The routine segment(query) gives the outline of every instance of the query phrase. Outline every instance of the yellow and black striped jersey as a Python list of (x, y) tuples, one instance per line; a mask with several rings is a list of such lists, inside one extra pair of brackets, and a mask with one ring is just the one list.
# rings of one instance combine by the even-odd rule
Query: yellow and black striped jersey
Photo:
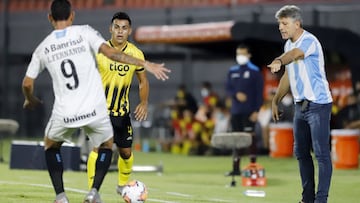
[[(121, 116), (125, 115), (130, 112), (129, 97), (129, 93), (133, 76), (135, 72), (142, 72), (146, 70), (143, 67), (134, 65), (131, 65), (114, 61), (108, 58), (101, 53), (96, 55), (98, 67), (101, 77), (103, 85), (105, 92), (107, 107), (109, 115), (117, 116)], [(127, 54), (136, 58), (144, 59), (144, 53), (133, 44), (128, 41), (126, 45), (122, 51)], [(110, 41), (106, 42), (111, 46), (113, 46)]]

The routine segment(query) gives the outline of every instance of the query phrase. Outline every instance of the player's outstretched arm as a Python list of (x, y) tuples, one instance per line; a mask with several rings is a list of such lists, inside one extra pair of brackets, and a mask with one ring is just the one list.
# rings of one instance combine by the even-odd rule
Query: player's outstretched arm
[(115, 61), (131, 64), (144, 67), (145, 69), (154, 75), (157, 79), (162, 80), (166, 80), (170, 77), (166, 74), (171, 72), (171, 70), (165, 67), (164, 64), (159, 64), (143, 60), (133, 57), (111, 47), (104, 43), (100, 47), (99, 52), (104, 54), (107, 57)]
[(294, 61), (300, 59), (304, 59), (304, 53), (301, 49), (297, 48), (295, 48), (291, 50), (282, 54), (282, 55), (274, 59), (268, 66), (270, 69), (272, 73), (278, 72), (281, 68), (281, 66), (283, 66), (293, 62)]
[(165, 80), (169, 79), (169, 76), (166, 74), (169, 73), (172, 71), (170, 69), (166, 68), (164, 63), (160, 64), (154, 63), (149, 61), (145, 61), (144, 65), (143, 66), (146, 70), (153, 74), (158, 80)]

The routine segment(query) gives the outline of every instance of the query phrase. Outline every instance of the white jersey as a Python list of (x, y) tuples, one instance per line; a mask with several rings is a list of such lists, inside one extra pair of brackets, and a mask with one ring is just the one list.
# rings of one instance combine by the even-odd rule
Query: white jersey
[(315, 103), (323, 104), (332, 103), (332, 97), (329, 89), (329, 85), (326, 77), (325, 68), (324, 57), (321, 44), (316, 37), (312, 34), (304, 30), (304, 31), (300, 37), (296, 42), (291, 42), (291, 40), (287, 40), (284, 48), (285, 52), (289, 51), (295, 48), (301, 49), (304, 53), (304, 59), (300, 59), (293, 62), (287, 65), (286, 66), (288, 73), (290, 84), (291, 90), (294, 98), (294, 102), (298, 102), (306, 99), (311, 101)]
[(25, 75), (34, 79), (46, 68), (52, 78), (53, 88), (55, 96), (55, 100), (52, 113), (52, 117), (61, 120), (66, 127), (80, 127), (93, 121), (97, 118), (107, 114), (105, 97), (99, 73), (97, 69), (95, 58), (95, 54), (98, 53), (99, 48), (105, 41), (99, 33), (88, 25), (79, 25), (77, 26), (70, 26), (62, 30), (55, 30), (46, 37), (40, 44), (33, 53), (32, 58)]

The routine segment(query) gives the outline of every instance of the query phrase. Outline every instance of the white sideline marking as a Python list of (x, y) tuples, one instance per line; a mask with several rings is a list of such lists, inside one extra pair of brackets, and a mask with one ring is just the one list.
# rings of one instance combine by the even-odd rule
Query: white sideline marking
[(166, 192), (166, 194), (174, 195), (175, 196), (188, 197), (192, 197), (192, 195), (180, 193), (174, 192)]
[[(54, 188), (50, 185), (44, 184), (33, 184), (23, 183), (8, 181), (1, 181), (0, 179), (0, 184), (4, 184), (19, 185), (24, 185), (40, 187), (47, 188)], [(154, 199), (150, 198), (146, 200), (151, 202), (166, 203), (177, 203), (179, 202), (167, 201), (158, 199)], [(86, 194), (88, 191), (72, 188), (65, 187), (65, 190), (69, 191), (78, 192), (76, 193)], [(110, 194), (106, 194), (104, 195), (108, 195)]]
[(209, 199), (207, 199), (207, 200), (215, 202), (233, 202), (235, 201), (221, 199), (213, 198)]
[[(177, 196), (186, 197), (193, 197), (193, 195), (180, 193), (176, 192), (166, 192), (166, 194)], [(235, 201), (221, 199), (217, 198), (210, 198), (205, 200), (208, 200), (206, 201), (215, 202), (233, 202)]]
[[(5, 184), (22, 185), (34, 186), (46, 188), (54, 188), (50, 185), (44, 184), (36, 184), (22, 183), (7, 181), (0, 181), (0, 183)], [(86, 194), (88, 191), (72, 188), (65, 187), (65, 190), (79, 193)]]
[(177, 203), (179, 202), (168, 201), (156, 199), (154, 199), (150, 198), (146, 200), (146, 202), (150, 201), (150, 202), (165, 203)]
[[(0, 179), (0, 184), (22, 185), (34, 186), (38, 187), (49, 188), (54, 188), (50, 185), (46, 184), (36, 184), (24, 183), (9, 181), (1, 181)], [(155, 199), (149, 198), (146, 200), (150, 202), (165, 203), (178, 203), (180, 202), (168, 201), (159, 199)], [(89, 191), (73, 188), (71, 188), (65, 187), (65, 190), (83, 194), (85, 194)], [(166, 192), (166, 194), (177, 196), (186, 197), (193, 197), (193, 195), (180, 193), (176, 192)], [(221, 199), (213, 198), (211, 198), (206, 200), (214, 202), (233, 202), (233, 201)], [(109, 194), (103, 194), (106, 195), (111, 195)]]

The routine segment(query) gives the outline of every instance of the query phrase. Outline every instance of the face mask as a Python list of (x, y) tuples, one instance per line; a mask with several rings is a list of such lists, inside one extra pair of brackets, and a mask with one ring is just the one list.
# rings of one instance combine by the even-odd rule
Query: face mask
[(239, 65), (244, 65), (244, 64), (248, 63), (249, 59), (247, 56), (243, 55), (237, 55), (236, 58), (236, 60)]
[(209, 91), (205, 88), (202, 88), (201, 91), (201, 96), (203, 97), (207, 97), (209, 95)]

